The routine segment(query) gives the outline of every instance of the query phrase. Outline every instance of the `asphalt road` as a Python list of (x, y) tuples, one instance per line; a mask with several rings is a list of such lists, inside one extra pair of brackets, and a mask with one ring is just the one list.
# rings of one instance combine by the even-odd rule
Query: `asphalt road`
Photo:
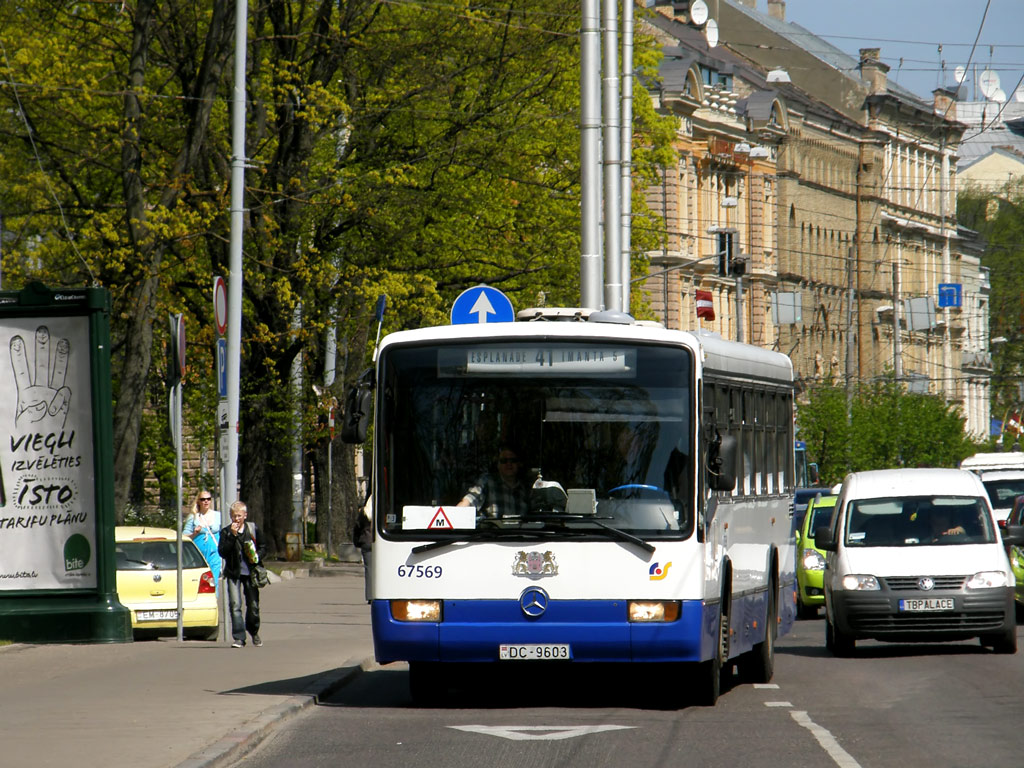
[(368, 670), (330, 699), (281, 724), (243, 763), (246, 767), (372, 765), (376, 768), (419, 766), (565, 768), (671, 766), (752, 766), (770, 768), (917, 768), (964, 767), (1019, 768), (1024, 762), (1024, 652), (1014, 656), (995, 655), (972, 643), (905, 645), (860, 642), (856, 658), (835, 659), (825, 650), (823, 620), (799, 621), (794, 631), (779, 641), (775, 678), (771, 686), (735, 685), (725, 692), (715, 708), (686, 707), (678, 710), (658, 706), (664, 688), (678, 681), (663, 669), (654, 675), (614, 674), (604, 670), (588, 679), (552, 674), (534, 667), (502, 680), (476, 674), (472, 682), (475, 695), (456, 695), (448, 707), (417, 709), (409, 698), (404, 664)]

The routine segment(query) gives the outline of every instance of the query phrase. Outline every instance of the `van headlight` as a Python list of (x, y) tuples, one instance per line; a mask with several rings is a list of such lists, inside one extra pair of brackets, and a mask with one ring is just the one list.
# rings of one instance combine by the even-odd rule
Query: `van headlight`
[(967, 589), (977, 589), (1000, 588), (1009, 586), (1009, 580), (1006, 574), (1001, 571), (986, 571), (984, 572), (978, 572), (968, 579), (966, 585)]
[(804, 549), (802, 556), (802, 565), (805, 571), (822, 571), (825, 567), (825, 560), (821, 553), (813, 549)]
[(864, 574), (847, 574), (842, 578), (841, 585), (844, 590), (853, 591), (876, 591), (880, 589), (879, 581), (875, 576)]

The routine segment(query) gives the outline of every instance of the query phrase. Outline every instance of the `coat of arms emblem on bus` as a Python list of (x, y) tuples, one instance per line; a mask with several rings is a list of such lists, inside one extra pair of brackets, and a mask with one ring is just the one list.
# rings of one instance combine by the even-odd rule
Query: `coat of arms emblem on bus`
[(512, 574), (517, 576), (538, 577), (558, 574), (558, 567), (552, 552), (548, 551), (543, 552), (535, 551), (530, 552), (518, 551), (515, 556), (512, 570)]

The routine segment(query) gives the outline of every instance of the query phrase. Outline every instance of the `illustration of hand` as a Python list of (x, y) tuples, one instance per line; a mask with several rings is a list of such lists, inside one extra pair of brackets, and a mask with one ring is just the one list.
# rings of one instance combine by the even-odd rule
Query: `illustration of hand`
[(65, 385), (70, 348), (68, 339), (58, 340), (51, 365), (51, 350), (49, 329), (45, 326), (38, 326), (35, 335), (35, 368), (30, 368), (25, 340), (19, 335), (12, 337), (10, 344), (10, 351), (16, 386), (18, 391), (15, 415), (15, 426), (31, 425), (43, 432), (58, 432), (63, 428), (69, 408), (72, 391)]

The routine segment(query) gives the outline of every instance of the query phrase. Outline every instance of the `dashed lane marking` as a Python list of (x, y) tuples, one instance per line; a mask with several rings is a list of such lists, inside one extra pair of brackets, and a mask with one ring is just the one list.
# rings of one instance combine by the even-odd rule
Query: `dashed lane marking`
[(861, 768), (858, 762), (840, 746), (838, 742), (829, 730), (817, 724), (811, 719), (806, 711), (792, 711), (790, 714), (797, 723), (806, 728), (813, 734), (821, 746), (840, 768)]

